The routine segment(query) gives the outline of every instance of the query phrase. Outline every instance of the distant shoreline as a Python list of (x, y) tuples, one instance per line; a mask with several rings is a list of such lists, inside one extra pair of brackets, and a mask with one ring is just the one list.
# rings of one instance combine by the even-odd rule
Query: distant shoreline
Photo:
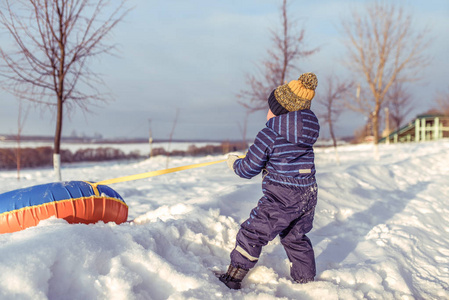
[[(149, 138), (128, 138), (124, 137), (112, 138), (82, 137), (62, 137), (62, 142), (67, 143), (94, 144), (121, 144), (125, 143), (130, 144), (149, 143)], [(224, 141), (235, 142), (239, 142), (242, 140), (227, 140), (219, 139), (221, 140), (205, 139), (172, 139), (171, 142), (178, 143), (220, 143)], [(21, 141), (32, 142), (53, 142), (54, 137), (50, 136), (32, 136), (24, 135), (19, 137)], [(17, 141), (17, 135), (0, 135), (0, 141)], [(151, 143), (166, 143), (171, 141), (168, 139), (159, 139), (155, 138)]]
[[(81, 137), (62, 137), (62, 143), (85, 144), (149, 144), (149, 138), (127, 138), (125, 137), (111, 138)], [(233, 143), (239, 143), (243, 140), (217, 139), (174, 139), (170, 141), (169, 139), (159, 139), (155, 138), (152, 142), (153, 144), (162, 143), (216, 143), (228, 142)], [(24, 135), (19, 137), (22, 142), (38, 142), (53, 143), (55, 137), (49, 136), (32, 136)], [(0, 135), (0, 142), (13, 142), (18, 140), (16, 135)], [(316, 145), (318, 147), (331, 145), (327, 141), (331, 141), (328, 139), (319, 139)], [(338, 143), (349, 143), (354, 138), (352, 137), (344, 137), (338, 138)], [(253, 141), (247, 140), (247, 144)]]

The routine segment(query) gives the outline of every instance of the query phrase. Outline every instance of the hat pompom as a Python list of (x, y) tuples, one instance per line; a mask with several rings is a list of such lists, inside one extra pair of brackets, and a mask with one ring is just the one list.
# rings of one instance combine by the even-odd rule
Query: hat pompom
[(318, 82), (316, 75), (313, 73), (305, 73), (301, 75), (298, 80), (302, 83), (304, 87), (308, 89), (315, 90), (317, 86)]

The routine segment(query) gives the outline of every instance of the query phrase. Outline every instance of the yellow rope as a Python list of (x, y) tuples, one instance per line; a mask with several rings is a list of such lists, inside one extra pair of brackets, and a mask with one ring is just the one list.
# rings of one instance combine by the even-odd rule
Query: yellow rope
[(226, 161), (226, 159), (221, 160), (217, 161), (195, 164), (185, 166), (154, 171), (138, 174), (127, 176), (109, 179), (94, 183), (95, 186), (102, 185), (107, 185), (115, 183), (130, 181), (147, 178), (161, 175), (180, 171), (190, 169), (202, 167), (219, 163)]

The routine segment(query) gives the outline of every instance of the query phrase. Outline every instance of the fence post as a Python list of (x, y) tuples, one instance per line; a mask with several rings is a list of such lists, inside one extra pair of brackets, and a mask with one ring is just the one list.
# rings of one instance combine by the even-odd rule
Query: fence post
[(419, 119), (416, 119), (415, 122), (415, 142), (419, 142), (420, 138), (420, 124)]
[(422, 141), (426, 141), (426, 120), (427, 119), (423, 118), (421, 120), (421, 136), (420, 140)]
[(434, 122), (434, 132), (433, 134), (434, 138), (432, 139), (436, 140), (440, 139), (439, 126), (439, 117), (435, 117)]

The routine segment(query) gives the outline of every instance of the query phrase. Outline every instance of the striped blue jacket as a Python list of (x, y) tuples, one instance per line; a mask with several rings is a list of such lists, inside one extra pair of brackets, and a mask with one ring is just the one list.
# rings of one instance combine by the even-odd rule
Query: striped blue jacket
[(313, 146), (319, 135), (319, 131), (320, 127), (316, 116), (310, 109), (291, 112), (271, 118), (266, 125), (257, 135), (253, 144), (251, 145), (245, 158), (236, 160), (234, 167), (235, 173), (241, 177), (249, 179), (264, 171), (264, 181), (268, 180), (284, 186), (308, 186), (315, 183), (315, 170)]

